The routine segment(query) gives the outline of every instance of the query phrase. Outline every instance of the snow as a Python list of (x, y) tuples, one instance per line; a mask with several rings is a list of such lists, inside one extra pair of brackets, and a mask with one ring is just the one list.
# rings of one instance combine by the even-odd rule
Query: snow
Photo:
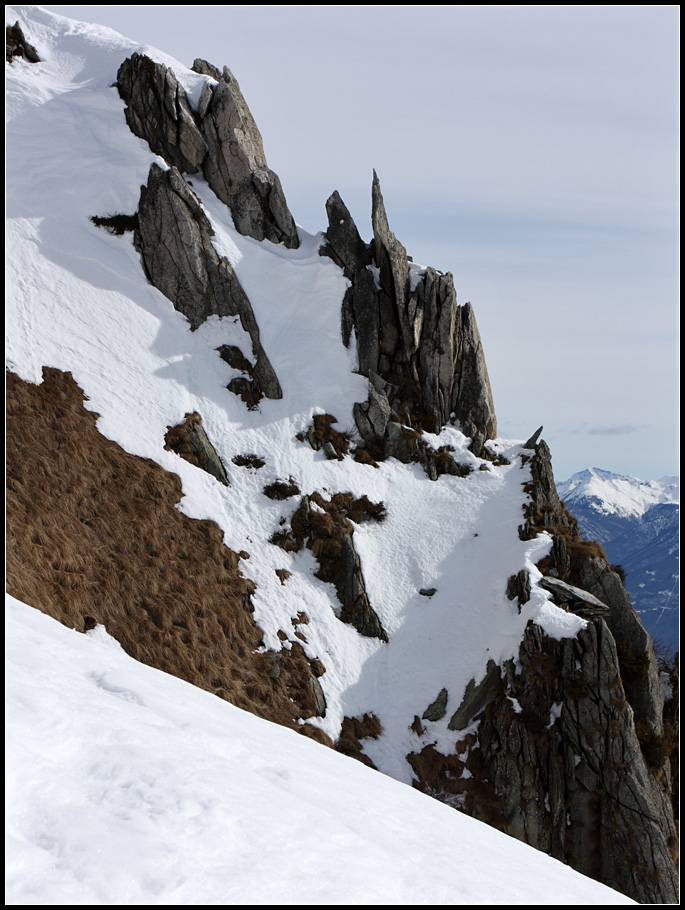
[[(430, 742), (453, 751), (456, 736), (446, 728), (471, 678), (481, 679), (489, 662), (515, 659), (524, 629), (531, 619), (555, 637), (574, 636), (585, 622), (553, 606), (535, 568), (551, 539), (519, 540), (524, 484), (531, 479), (517, 441), (497, 440), (495, 446), (511, 463), (497, 467), (470, 454), (469, 439), (453, 426), (428, 439), (434, 446), (451, 445), (456, 459), (475, 468), (467, 478), (445, 476), (432, 484), (418, 466), (389, 461), (375, 469), (348, 459), (332, 462), (295, 439), (317, 413), (334, 413), (342, 430), (353, 426), (352, 405), (367, 398), (367, 381), (355, 372), (356, 354), (340, 342), (340, 306), (347, 284), (339, 267), (317, 253), (323, 236), (300, 231), (301, 247), (296, 251), (239, 236), (226, 209), (197, 174), (190, 179), (214, 227), (216, 250), (230, 260), (253, 305), (264, 347), (285, 392), (282, 401), (263, 400), (254, 412), (225, 389), (234, 371), (215, 354), (219, 344), (247, 345), (236, 320), (211, 318), (195, 333), (161, 293), (147, 283), (129, 235), (113, 236), (90, 223), (91, 216), (134, 212), (151, 163), (164, 164), (127, 127), (114, 81), (120, 63), (136, 50), (170, 66), (196, 100), (204, 79), (153, 48), (143, 48), (107, 28), (77, 23), (33, 6), (7, 8), (6, 22), (18, 21), (43, 61), (32, 66), (18, 59), (7, 70), (7, 366), (29, 382), (40, 383), (43, 365), (71, 372), (98, 418), (98, 430), (131, 453), (152, 459), (182, 479), (184, 514), (218, 522), (228, 547), (251, 554), (241, 569), (256, 583), (255, 614), (267, 648), (281, 649), (279, 631), (295, 641), (291, 620), (307, 605), (307, 655), (321, 660), (327, 717), (312, 721), (336, 739), (343, 717), (375, 712), (384, 733), (364, 749), (388, 779), (200, 693), (128, 661), (102, 630), (85, 638), (52, 625), (38, 613), (12, 604), (10, 655), (19, 663), (10, 715), (11, 877), (14, 902), (151, 903), (226, 902), (226, 881), (232, 881), (231, 902), (378, 902), (517, 902), (530, 902), (548, 867), (557, 887), (539, 889), (546, 904), (570, 871), (517, 844), (496, 841), (499, 869), (482, 869), (485, 844), (500, 836), (411, 791), (413, 773), (404, 756)], [(391, 639), (387, 644), (363, 637), (339, 620), (334, 588), (316, 579), (312, 554), (288, 554), (268, 542), (298, 501), (274, 502), (262, 495), (263, 486), (290, 476), (304, 493), (349, 491), (386, 504), (387, 521), (358, 527), (354, 535), (372, 603)], [(229, 488), (164, 449), (164, 433), (190, 411), (197, 411), (231, 478)], [(444, 687), (449, 693), (447, 715), (420, 736), (408, 728)], [(520, 610), (505, 596), (507, 579), (523, 567), (531, 572), (531, 599)], [(232, 466), (232, 456), (254, 452), (267, 462), (260, 472)], [(573, 901), (585, 886), (607, 903), (619, 896), (573, 876)], [(274, 570), (286, 568), (293, 574), (283, 586)], [(425, 587), (437, 588), (430, 600), (418, 594)], [(420, 804), (427, 820), (413, 820)]]
[(243, 712), (191, 685), (131, 660), (100, 626), (83, 636), (12, 598), (6, 598), (7, 727), (7, 903), (63, 905), (426, 904), (628, 904), (633, 902), (533, 849), (306, 738)]

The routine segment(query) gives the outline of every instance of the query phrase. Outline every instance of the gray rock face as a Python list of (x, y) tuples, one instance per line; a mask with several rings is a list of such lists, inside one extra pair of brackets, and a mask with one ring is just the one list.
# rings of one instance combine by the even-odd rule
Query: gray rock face
[(609, 565), (600, 546), (593, 542), (582, 540), (574, 517), (565, 508), (559, 499), (552, 469), (551, 452), (543, 439), (535, 445), (530, 467), (533, 480), (529, 493), (531, 502), (526, 523), (521, 532), (529, 538), (544, 529), (551, 534), (554, 542), (551, 555), (540, 566), (543, 574), (552, 576), (546, 583), (553, 585), (557, 579), (577, 587), (593, 596), (607, 608), (606, 622), (615, 640), (622, 668), (623, 683), (636, 720), (658, 736), (663, 735), (663, 691), (659, 681), (659, 670), (652, 642), (631, 604), (621, 578)]
[(287, 205), (279, 178), (267, 165), (260, 134), (235, 78), (225, 66), (221, 78), (213, 88), (207, 82), (201, 99), (202, 129), (208, 148), (208, 154), (204, 162), (204, 175), (217, 196), (231, 209), (236, 229), (241, 233), (259, 240), (267, 239), (275, 243), (283, 242), (288, 248), (298, 248), (299, 242), (296, 227)]
[(15, 57), (25, 60), (30, 63), (35, 63), (40, 62), (40, 58), (34, 46), (27, 41), (24, 35), (21, 27), (18, 21), (12, 26), (6, 25), (6, 62), (11, 63)]
[(482, 820), (498, 816), (500, 829), (546, 852), (583, 873), (643, 903), (677, 903), (677, 874), (672, 855), (677, 839), (672, 810), (641, 752), (632, 710), (623, 688), (614, 640), (603, 620), (594, 620), (575, 639), (549, 640), (538, 626), (529, 625), (519, 653), (519, 668), (509, 667), (499, 695), (486, 708), (478, 730), (479, 747), (471, 755), (466, 767), (472, 767), (482, 784), (467, 792), (465, 811)]
[[(496, 436), (496, 420), (482, 346), (470, 304), (458, 307), (452, 277), (432, 269), (414, 270), (404, 247), (390, 229), (378, 178), (374, 172), (372, 188), (372, 220), (374, 239), (368, 247), (363, 243), (351, 216), (336, 192), (327, 201), (328, 221), (327, 242), (322, 251), (340, 264), (351, 283), (343, 302), (342, 323), (343, 339), (347, 344), (354, 330), (357, 344), (359, 370), (364, 376), (379, 376), (385, 386), (381, 392), (375, 380), (368, 401), (354, 410), (358, 428), (365, 442), (383, 437), (375, 427), (373, 434), (366, 420), (370, 411), (378, 406), (378, 394), (383, 395), (397, 425), (436, 432), (450, 420), (457, 419), (480, 452), (483, 441)], [(386, 454), (398, 456), (386, 444)]]
[(178, 82), (173, 71), (162, 64), (156, 63), (146, 56), (135, 53), (121, 64), (117, 74), (117, 84), (120, 96), (127, 106), (125, 112), (127, 123), (134, 134), (148, 142), (151, 149), (180, 171), (192, 174), (198, 172), (207, 153), (207, 145), (200, 129), (199, 121), (190, 106), (185, 90)]
[(164, 171), (154, 163), (150, 170), (147, 186), (141, 189), (136, 240), (150, 281), (188, 318), (192, 329), (196, 329), (211, 315), (239, 317), (243, 328), (250, 337), (255, 361), (253, 369), (254, 380), (267, 398), (281, 398), (282, 394), (276, 375), (260, 342), (259, 331), (250, 303), (227, 260), (217, 254), (211, 242), (213, 231), (199, 201), (176, 168)]
[(225, 486), (230, 485), (226, 471), (220, 458), (202, 425), (200, 415), (196, 413), (186, 414), (184, 422), (174, 427), (169, 427), (165, 437), (165, 448), (175, 452), (183, 458), (208, 473)]
[(267, 165), (260, 134), (235, 79), (227, 67), (221, 72), (206, 61), (197, 58), (192, 68), (216, 81), (216, 85), (207, 81), (204, 87), (197, 112), (192, 109), (186, 93), (171, 69), (141, 54), (134, 54), (119, 67), (117, 82), (120, 95), (126, 104), (126, 120), (133, 133), (147, 141), (151, 149), (182, 173), (192, 174), (201, 170), (216, 195), (230, 208), (236, 228), (242, 234), (261, 241), (265, 239), (294, 248), (299, 246), (298, 234), (278, 177)]
[(584, 587), (606, 605), (606, 622), (616, 642), (627, 696), (635, 715), (636, 722), (643, 724), (659, 736), (663, 735), (663, 717), (664, 695), (659, 676), (659, 669), (652, 641), (631, 603), (620, 576), (611, 569), (606, 560), (596, 558), (584, 561), (580, 571), (580, 577)]

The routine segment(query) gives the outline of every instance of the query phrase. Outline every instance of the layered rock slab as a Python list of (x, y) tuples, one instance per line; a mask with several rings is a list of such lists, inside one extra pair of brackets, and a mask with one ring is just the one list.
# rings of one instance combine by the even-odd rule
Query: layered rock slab
[(218, 197), (230, 208), (236, 228), (240, 233), (258, 240), (268, 240), (294, 249), (299, 247), (299, 239), (294, 221), (288, 207), (279, 177), (268, 166), (260, 133), (235, 78), (228, 67), (224, 67), (220, 78), (214, 86), (209, 81), (205, 84), (199, 105), (203, 134), (208, 146), (208, 152), (203, 167), (205, 178)]
[(278, 176), (268, 167), (260, 134), (237, 82), (226, 66), (221, 73), (206, 61), (196, 60), (194, 66), (197, 72), (211, 77), (204, 85), (197, 111), (193, 110), (186, 92), (171, 69), (137, 52), (122, 63), (117, 75), (117, 87), (124, 103), (126, 120), (133, 133), (146, 141), (152, 150), (181, 172), (192, 174), (202, 171), (213, 192), (229, 207), (237, 232), (260, 241), (267, 240), (294, 248), (299, 247), (299, 237)]
[(211, 241), (214, 232), (200, 202), (177, 169), (173, 167), (166, 171), (154, 163), (150, 170), (147, 185), (141, 188), (135, 242), (142, 256), (145, 269), (152, 284), (160, 290), (189, 321), (192, 329), (196, 329), (211, 315), (239, 317), (242, 327), (250, 338), (254, 357), (253, 376), (261, 392), (268, 398), (281, 398), (282, 394), (279, 382), (260, 341), (259, 330), (250, 302), (227, 259), (216, 253)]
[(153, 62), (149, 57), (135, 53), (121, 64), (117, 74), (117, 85), (121, 98), (126, 103), (125, 114), (127, 123), (134, 134), (146, 141), (152, 150), (181, 172), (193, 174), (199, 172), (209, 149), (201, 131), (199, 119), (192, 109), (186, 93), (171, 69), (162, 64)]

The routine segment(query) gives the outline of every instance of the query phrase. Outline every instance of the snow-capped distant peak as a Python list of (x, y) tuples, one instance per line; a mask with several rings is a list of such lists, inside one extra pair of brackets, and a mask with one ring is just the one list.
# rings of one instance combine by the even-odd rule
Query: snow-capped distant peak
[(614, 514), (626, 517), (639, 517), (654, 505), (662, 503), (679, 503), (679, 477), (664, 477), (658, 480), (642, 481), (632, 475), (619, 475), (607, 470), (592, 467), (572, 475), (567, 481), (558, 484), (559, 495), (569, 506), (582, 500), (591, 502), (593, 508), (606, 514)]

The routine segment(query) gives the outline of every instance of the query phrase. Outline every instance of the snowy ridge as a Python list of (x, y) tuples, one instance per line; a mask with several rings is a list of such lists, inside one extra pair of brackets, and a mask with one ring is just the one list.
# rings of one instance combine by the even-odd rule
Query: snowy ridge
[[(380, 771), (408, 785), (414, 776), (404, 756), (427, 743), (447, 743), (447, 723), (471, 679), (482, 679), (488, 662), (515, 659), (526, 624), (533, 619), (552, 637), (572, 637), (585, 621), (552, 605), (535, 566), (551, 545), (549, 537), (520, 541), (522, 486), (531, 478), (516, 441), (496, 440), (493, 447), (510, 462), (496, 466), (471, 454), (468, 438), (455, 427), (427, 439), (433, 446), (451, 445), (455, 460), (473, 467), (471, 475), (428, 481), (419, 466), (387, 461), (375, 468), (346, 459), (332, 462), (297, 439), (317, 412), (335, 415), (342, 430), (352, 426), (352, 406), (366, 398), (367, 381), (355, 372), (355, 352), (342, 347), (339, 312), (347, 283), (337, 265), (317, 253), (323, 236), (301, 232), (298, 251), (242, 237), (201, 176), (190, 180), (214, 227), (216, 250), (231, 261), (255, 311), (263, 345), (285, 392), (282, 400), (263, 400), (254, 412), (225, 389), (234, 371), (215, 354), (218, 345), (241, 343), (242, 330), (233, 319), (211, 318), (195, 332), (160, 292), (147, 283), (129, 235), (113, 236), (93, 225), (90, 217), (134, 212), (151, 163), (165, 164), (128, 130), (115, 83), (118, 66), (136, 50), (167, 64), (195, 99), (204, 78), (152, 48), (143, 48), (108, 29), (73, 22), (33, 6), (7, 8), (6, 22), (18, 21), (42, 58), (37, 65), (18, 60), (7, 68), (7, 367), (29, 382), (40, 383), (43, 365), (71, 372), (98, 418), (98, 430), (130, 452), (153, 460), (182, 479), (184, 514), (217, 522), (229, 548), (250, 554), (240, 568), (256, 585), (254, 617), (264, 633), (264, 647), (279, 650), (294, 641), (292, 619), (305, 607), (309, 620), (305, 653), (322, 662), (326, 717), (311, 720), (335, 740), (343, 718), (374, 712), (384, 733), (364, 748)], [(568, 873), (573, 902), (630, 902), (507, 838), (522, 873), (471, 879), (455, 893), (454, 841), (459, 840), (466, 858), (482, 827), (404, 787), (410, 810), (402, 822), (398, 785), (308, 742), (241, 713), (227, 704), (129, 661), (100, 633), (85, 639), (11, 603), (14, 618), (8, 628), (18, 685), (11, 704), (14, 800), (11, 804), (13, 896), (20, 903), (57, 894), (63, 902), (132, 902), (187, 903), (202, 900), (192, 879), (171, 873), (165, 855), (195, 857), (198, 837), (206, 871), (204, 902), (225, 900), (224, 883), (233, 870), (209, 848), (228, 830), (239, 879), (230, 902), (428, 902), (526, 902), (561, 897), (560, 883)], [(385, 504), (388, 518), (380, 525), (354, 531), (371, 602), (390, 638), (389, 644), (363, 637), (339, 620), (334, 588), (314, 577), (313, 555), (286, 553), (269, 542), (272, 535), (292, 514), (298, 501), (275, 502), (263, 496), (264, 485), (291, 477), (303, 493), (348, 491)], [(392, 832), (422, 832), (433, 852), (433, 825), (466, 826), (440, 835), (450, 882), (429, 891), (421, 873), (414, 891), (404, 865), (418, 847), (415, 837), (364, 867), (362, 859), (388, 823), (387, 805), (392, 804)], [(163, 448), (165, 431), (196, 410), (231, 477), (228, 488)], [(342, 767), (374, 822), (361, 845), (350, 818), (337, 825), (347, 790), (327, 809), (316, 802)], [(91, 789), (81, 837), (60, 820), (60, 791), (71, 812), (83, 779)], [(421, 735), (408, 728), (445, 687), (449, 692), (447, 715)], [(507, 579), (524, 567), (531, 573), (532, 597), (520, 610), (506, 595)], [(124, 884), (106, 857), (111, 838), (133, 860), (136, 881)], [(40, 825), (42, 785), (74, 760), (74, 777), (52, 784), (45, 827)], [(46, 716), (45, 693), (73, 693), (73, 714)], [(314, 853), (331, 888), (318, 892), (301, 868), (305, 855)], [(205, 743), (212, 760), (231, 749), (236, 762), (216, 775), (192, 744)], [(75, 859), (86, 841), (104, 845), (93, 875)], [(342, 895), (342, 851), (366, 885)], [(232, 467), (233, 456), (256, 452), (267, 464), (258, 472)], [(145, 763), (148, 726), (163, 738), (158, 765)], [(63, 762), (52, 761), (34, 742), (42, 736), (59, 739)], [(254, 900), (254, 854), (272, 876)], [(331, 773), (309, 789), (305, 779), (320, 757)], [(33, 742), (43, 768), (24, 772), (27, 744)], [(291, 854), (286, 813), (304, 838)], [(244, 778), (247, 767), (263, 754), (280, 757)], [(383, 889), (369, 891), (368, 882), (386, 862)], [(430, 821), (416, 825), (413, 807), (427, 803)], [(132, 739), (120, 759), (108, 756), (108, 747)], [(195, 832), (179, 831), (174, 805)], [(481, 856), (500, 835), (487, 828)], [(55, 664), (37, 666), (38, 653), (51, 653)], [(113, 778), (124, 805), (105, 792)], [(463, 869), (483, 868), (474, 852)], [(284, 586), (275, 572), (284, 568), (293, 573)], [(284, 799), (282, 812), (271, 807), (274, 792)], [(69, 858), (65, 867), (55, 859), (63, 844)], [(73, 737), (55, 733), (58, 718)]]
[(575, 502), (582, 499), (591, 500), (594, 508), (603, 513), (629, 517), (639, 517), (654, 505), (662, 503), (679, 503), (679, 477), (664, 477), (655, 481), (643, 481), (628, 475), (620, 475), (597, 468), (590, 468), (573, 475), (566, 481), (557, 484), (559, 496), (570, 506)]

